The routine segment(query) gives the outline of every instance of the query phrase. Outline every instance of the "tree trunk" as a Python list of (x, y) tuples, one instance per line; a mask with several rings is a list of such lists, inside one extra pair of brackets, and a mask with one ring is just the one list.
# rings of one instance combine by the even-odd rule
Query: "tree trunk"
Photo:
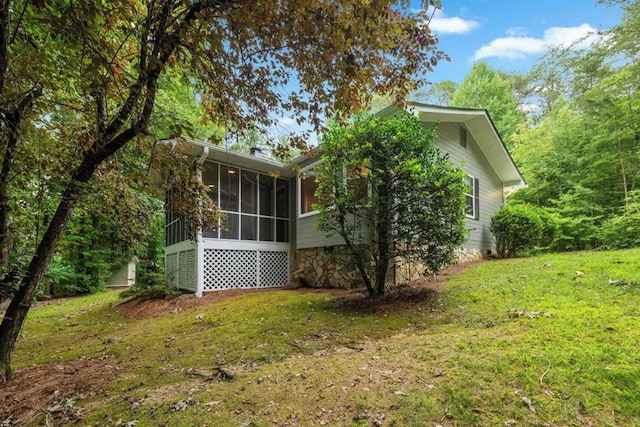
[(379, 210), (380, 216), (376, 224), (377, 244), (377, 255), (375, 277), (375, 289), (377, 295), (384, 295), (384, 290), (389, 264), (391, 233), (391, 214), (393, 199), (393, 195), (390, 189), (391, 176), (386, 171), (382, 177), (382, 184), (377, 188), (380, 206)]
[(84, 168), (80, 168), (76, 176), (68, 185), (52, 220), (37, 248), (36, 254), (32, 259), (25, 274), (19, 283), (19, 287), (13, 297), (0, 326), (0, 379), (5, 383), (11, 379), (11, 357), (24, 321), (33, 301), (38, 285), (42, 279), (57, 245), (69, 221), (72, 211), (81, 195), (85, 185), (92, 175), (97, 165), (86, 162)]
[(376, 292), (374, 287), (373, 287), (365, 265), (365, 260), (368, 260), (368, 257), (364, 256), (364, 251), (357, 248), (355, 243), (351, 241), (346, 229), (345, 218), (346, 220), (346, 212), (341, 211), (339, 216), (340, 230), (340, 234), (343, 238), (350, 253), (354, 255), (354, 261), (368, 292), (370, 296), (375, 296)]
[(621, 173), (624, 195), (624, 199), (625, 213), (628, 220), (631, 214), (630, 209), (629, 193), (627, 181), (627, 174), (624, 159), (624, 154), (621, 143), (619, 134), (620, 133), (616, 132), (617, 145), (617, 149), (619, 157), (621, 168)]

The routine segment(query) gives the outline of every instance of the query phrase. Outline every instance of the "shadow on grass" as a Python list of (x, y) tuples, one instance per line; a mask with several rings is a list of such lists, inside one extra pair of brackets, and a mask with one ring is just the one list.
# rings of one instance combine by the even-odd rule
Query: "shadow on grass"
[(337, 310), (348, 313), (369, 314), (397, 314), (422, 310), (426, 308), (434, 308), (441, 292), (445, 280), (441, 275), (415, 280), (406, 285), (391, 288), (386, 291), (384, 295), (373, 297), (369, 296), (365, 291), (353, 292), (347, 295), (336, 298), (335, 303)]

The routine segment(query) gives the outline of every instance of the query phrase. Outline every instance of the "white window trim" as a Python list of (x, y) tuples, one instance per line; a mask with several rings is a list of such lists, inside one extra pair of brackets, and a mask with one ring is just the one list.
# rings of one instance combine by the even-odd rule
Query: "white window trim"
[(296, 210), (298, 218), (304, 218), (314, 216), (319, 214), (321, 212), (318, 210), (313, 210), (302, 214), (302, 184), (301, 186), (302, 180), (300, 175), (324, 163), (324, 159), (322, 159), (301, 169), (300, 170), (297, 176), (297, 190)]
[[(319, 214), (321, 210), (313, 210), (305, 213), (301, 213), (302, 196), (301, 185), (301, 180), (300, 175), (324, 163), (324, 158), (301, 169), (300, 170), (297, 179), (297, 204), (296, 202), (297, 216), (299, 218), (304, 218), (314, 216)], [(370, 183), (367, 179), (367, 200), (370, 202), (372, 195), (372, 188)], [(343, 167), (343, 185), (347, 187), (348, 181), (346, 170), (346, 167)], [(367, 204), (361, 205), (361, 207), (366, 207), (371, 205), (368, 202)]]
[(479, 178), (468, 173), (467, 172), (467, 177), (471, 178), (471, 184), (472, 192), (470, 193), (465, 192), (465, 197), (471, 196), (472, 200), (472, 214), (467, 214), (466, 203), (465, 206), (465, 217), (469, 219), (475, 220), (479, 220), (479, 212), (477, 212), (478, 206), (477, 199), (479, 202), (479, 185), (475, 185)]

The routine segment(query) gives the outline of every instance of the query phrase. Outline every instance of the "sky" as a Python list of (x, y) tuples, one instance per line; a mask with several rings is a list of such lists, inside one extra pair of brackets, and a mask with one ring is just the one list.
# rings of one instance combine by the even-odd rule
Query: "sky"
[[(441, 61), (427, 79), (434, 84), (446, 79), (460, 83), (470, 71), (474, 61), (483, 60), (496, 69), (507, 72), (525, 73), (552, 47), (573, 42), (582, 38), (590, 32), (610, 28), (620, 21), (621, 13), (619, 9), (596, 4), (596, 0), (442, 0), (442, 9), (436, 11), (430, 24), (431, 31), (438, 36), (440, 49), (450, 56), (451, 62)], [(415, 7), (419, 7), (418, 0)]]
[[(433, 84), (448, 79), (460, 84), (470, 71), (474, 62), (480, 60), (501, 71), (526, 74), (550, 48), (562, 45), (568, 46), (594, 32), (608, 29), (620, 22), (622, 14), (620, 9), (597, 4), (595, 0), (441, 0), (442, 8), (435, 11), (429, 27), (439, 38), (438, 48), (450, 56), (450, 61), (440, 61), (426, 79)], [(308, 130), (308, 124), (297, 125), (292, 117), (281, 117), (270, 133), (277, 135)], [(411, 0), (413, 9), (417, 10), (422, 6), (420, 0)], [(317, 144), (317, 137), (314, 133), (309, 142), (312, 146)]]

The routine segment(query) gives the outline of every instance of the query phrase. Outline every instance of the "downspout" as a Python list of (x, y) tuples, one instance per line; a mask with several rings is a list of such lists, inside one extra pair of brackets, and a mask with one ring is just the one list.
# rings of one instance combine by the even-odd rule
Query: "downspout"
[[(196, 292), (195, 294), (198, 298), (202, 297), (204, 289), (204, 244), (202, 236), (202, 231), (200, 228), (197, 233), (196, 244)], [(196, 161), (197, 165), (202, 166), (208, 157), (209, 153), (209, 147), (205, 146), (204, 145), (202, 154)], [(202, 182), (202, 173), (200, 168), (197, 168), (198, 179)]]
[(197, 163), (198, 165), (202, 166), (207, 158), (208, 158), (209, 152), (209, 147), (207, 146), (203, 146), (203, 151), (202, 155), (198, 158)]

